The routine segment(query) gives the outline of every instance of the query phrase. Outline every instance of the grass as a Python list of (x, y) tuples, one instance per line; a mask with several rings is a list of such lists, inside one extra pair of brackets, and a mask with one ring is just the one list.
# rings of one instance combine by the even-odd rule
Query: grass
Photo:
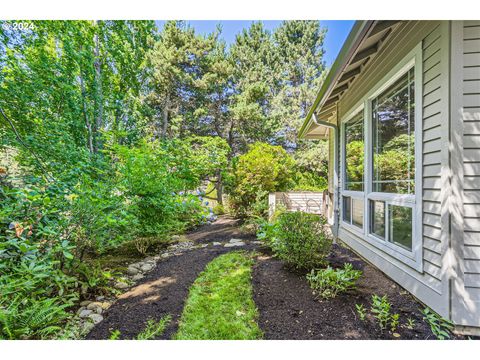
[(190, 289), (189, 294), (180, 322), (178, 331), (174, 338), (181, 340), (252, 340), (262, 338), (262, 333), (256, 321), (258, 314), (252, 295), (251, 276), (251, 270), (253, 263), (253, 257), (244, 252), (230, 252), (215, 259), (208, 264), (205, 269), (196, 280)]

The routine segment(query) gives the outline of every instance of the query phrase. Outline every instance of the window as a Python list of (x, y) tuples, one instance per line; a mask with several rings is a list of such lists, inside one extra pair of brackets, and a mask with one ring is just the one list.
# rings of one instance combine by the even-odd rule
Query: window
[(364, 121), (363, 108), (344, 125), (343, 158), (343, 172), (344, 188), (345, 192), (343, 198), (343, 221), (360, 229), (363, 228), (364, 200)]
[(358, 104), (343, 122), (342, 145), (341, 149), (342, 155), (341, 184), (342, 198), (340, 203), (342, 223), (348, 231), (355, 232), (367, 242), (419, 271), (422, 271), (422, 201), (421, 182), (422, 168), (421, 157), (416, 159), (415, 148), (420, 149), (422, 132), (416, 131), (421, 128), (422, 100), (422, 46), (420, 42), (416, 47), (389, 72)]
[(360, 111), (359, 114), (345, 124), (345, 190), (356, 191), (364, 191), (364, 122), (363, 111)]
[(415, 131), (414, 126), (414, 70), (413, 68), (372, 101), (373, 134), (372, 138), (373, 168), (373, 192), (380, 192), (404, 194), (414, 194), (414, 171), (415, 167), (414, 138)]

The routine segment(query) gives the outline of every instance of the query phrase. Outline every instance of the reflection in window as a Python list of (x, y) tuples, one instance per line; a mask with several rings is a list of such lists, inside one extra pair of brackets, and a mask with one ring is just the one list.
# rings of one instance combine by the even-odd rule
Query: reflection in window
[(406, 194), (414, 194), (414, 188), (414, 108), (414, 70), (413, 68), (375, 99), (372, 102), (373, 128), (373, 191)]
[(346, 222), (350, 223), (351, 221), (351, 198), (349, 197), (345, 197), (344, 195), (343, 200), (343, 220)]
[(364, 129), (363, 110), (359, 114), (345, 124), (345, 189), (353, 191), (364, 191)]
[(370, 200), (370, 233), (371, 233), (382, 239), (385, 239), (385, 202), (381, 201), (374, 201)]
[(412, 250), (412, 208), (399, 206), (390, 205), (388, 206), (389, 210), (389, 241), (404, 248), (408, 250)]

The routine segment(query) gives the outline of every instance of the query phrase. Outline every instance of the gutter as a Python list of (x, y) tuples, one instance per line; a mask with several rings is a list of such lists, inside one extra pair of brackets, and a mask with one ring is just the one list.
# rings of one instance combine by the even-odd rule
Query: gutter
[(303, 138), (307, 129), (309, 128), (312, 122), (312, 116), (318, 107), (323, 105), (349, 62), (355, 53), (356, 50), (374, 25), (375, 21), (371, 20), (360, 20), (355, 22), (340, 52), (330, 70), (312, 106), (309, 111), (305, 120), (299, 132), (298, 137)]

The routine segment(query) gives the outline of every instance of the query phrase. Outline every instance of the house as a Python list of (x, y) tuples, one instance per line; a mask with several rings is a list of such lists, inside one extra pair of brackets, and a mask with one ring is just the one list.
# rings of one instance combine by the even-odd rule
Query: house
[(424, 303), (455, 324), (457, 331), (466, 334), (480, 334), (480, 21), (357, 21), (330, 70), (300, 131), (300, 136), (307, 139), (329, 139), (329, 200), (333, 204), (328, 215), (335, 236), (390, 277)]

